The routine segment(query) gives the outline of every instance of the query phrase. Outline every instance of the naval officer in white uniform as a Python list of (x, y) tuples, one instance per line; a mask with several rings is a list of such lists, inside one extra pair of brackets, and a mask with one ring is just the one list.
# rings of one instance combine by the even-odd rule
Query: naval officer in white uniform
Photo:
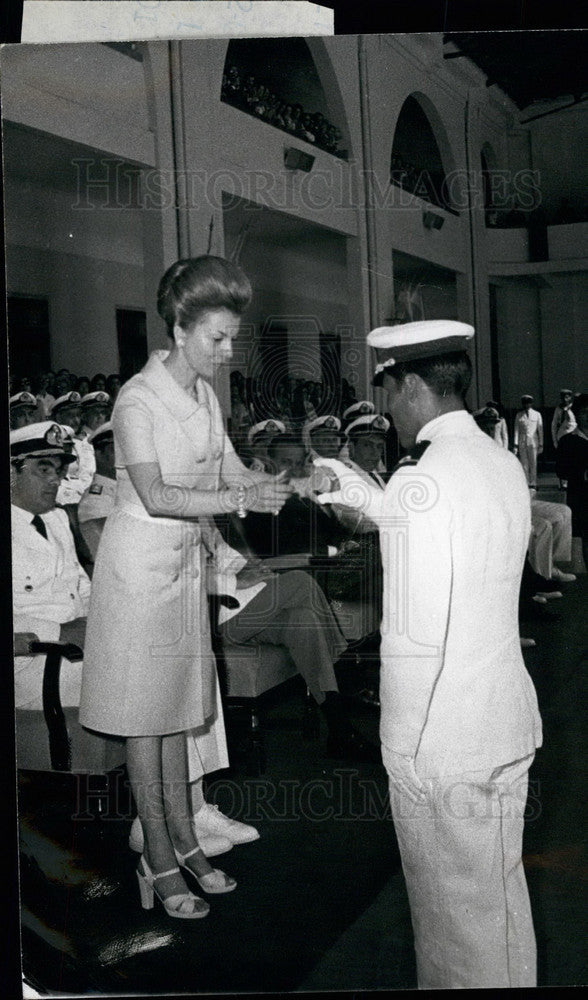
[(382, 756), (389, 775), (391, 805), (411, 907), (419, 988), (490, 988), (535, 986), (536, 949), (528, 894), (522, 863), (522, 838), (529, 766), (541, 741), (541, 724), (535, 691), (522, 659), (517, 618), (519, 587), (531, 527), (528, 489), (520, 463), (482, 432), (465, 408), (464, 397), (471, 379), (471, 364), (464, 348), (475, 331), (466, 324), (437, 320), (375, 330), (367, 338), (381, 353), (375, 379), (388, 393), (388, 407), (403, 447), (412, 448), (412, 459), (395, 470), (384, 492), (360, 480), (341, 463), (320, 461), (335, 470), (340, 490), (319, 496), (322, 502), (344, 502), (362, 509), (379, 524), (384, 575), (380, 697)]
[(537, 488), (537, 457), (543, 453), (543, 425), (541, 413), (532, 407), (533, 399), (531, 395), (526, 394), (521, 397), (522, 409), (516, 414), (514, 428), (514, 451), (519, 457), (525, 473), (530, 488)]

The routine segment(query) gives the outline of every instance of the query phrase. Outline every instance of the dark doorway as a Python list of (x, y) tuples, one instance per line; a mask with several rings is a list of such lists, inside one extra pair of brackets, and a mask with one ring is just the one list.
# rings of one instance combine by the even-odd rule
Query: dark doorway
[(491, 362), (492, 398), (497, 401), (501, 401), (501, 393), (499, 367), (498, 323), (497, 320), (497, 286), (491, 283), (489, 287), (490, 340)]
[(119, 358), (119, 370), (121, 381), (125, 381), (142, 369), (148, 358), (146, 323), (146, 312), (142, 310), (119, 308), (116, 312), (117, 334)]
[(23, 296), (8, 296), (8, 332), (10, 377), (13, 382), (27, 376), (32, 378), (50, 370), (50, 350), (49, 307), (48, 300), (44, 298), (31, 298)]

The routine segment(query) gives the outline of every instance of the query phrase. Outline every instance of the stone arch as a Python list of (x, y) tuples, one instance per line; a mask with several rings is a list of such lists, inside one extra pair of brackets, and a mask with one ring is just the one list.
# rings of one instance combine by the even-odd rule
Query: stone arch
[(447, 178), (456, 170), (456, 160), (442, 119), (431, 99), (422, 92), (414, 91), (405, 98), (396, 121), (390, 157), (392, 183), (397, 183), (438, 206), (453, 211), (450, 194), (451, 185), (447, 185)]
[[(254, 114), (255, 102), (249, 101), (246, 92), (252, 77), (251, 89), (259, 84), (291, 107), (301, 106), (304, 112), (311, 115), (318, 113), (340, 133), (337, 150), (322, 141), (320, 132), (316, 136), (316, 145), (345, 158), (349, 154), (350, 136), (344, 104), (334, 68), (322, 39), (286, 38), (230, 39), (226, 45), (223, 76), (225, 89), (223, 99)], [(232, 66), (236, 67), (239, 84), (231, 91), (229, 75)], [(268, 122), (275, 126), (275, 119)], [(291, 129), (283, 129), (293, 135)], [(304, 139), (304, 135), (299, 133), (298, 137)], [(263, 106), (263, 99), (257, 103)]]

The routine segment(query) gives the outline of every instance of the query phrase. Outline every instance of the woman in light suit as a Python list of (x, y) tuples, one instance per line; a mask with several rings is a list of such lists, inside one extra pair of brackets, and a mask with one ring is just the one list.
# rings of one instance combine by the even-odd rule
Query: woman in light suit
[(263, 474), (252, 474), (238, 459), (224, 428), (218, 401), (208, 381), (221, 363), (230, 359), (240, 317), (250, 302), (251, 286), (240, 268), (218, 257), (205, 256), (176, 262), (163, 276), (158, 290), (158, 311), (166, 323), (171, 342), (170, 351), (154, 351), (143, 370), (122, 386), (112, 415), (117, 473), (115, 506), (106, 523), (96, 558), (86, 640), (79, 721), (89, 729), (127, 737), (128, 770), (145, 837), (144, 850), (137, 873), (143, 907), (151, 908), (155, 892), (170, 916), (191, 919), (207, 915), (209, 905), (189, 891), (177, 863), (193, 875), (206, 892), (228, 892), (237, 884), (209, 864), (196, 842), (187, 804), (187, 732), (220, 731), (222, 713), (208, 625), (205, 572), (207, 516), (226, 512), (279, 511), (292, 488)]

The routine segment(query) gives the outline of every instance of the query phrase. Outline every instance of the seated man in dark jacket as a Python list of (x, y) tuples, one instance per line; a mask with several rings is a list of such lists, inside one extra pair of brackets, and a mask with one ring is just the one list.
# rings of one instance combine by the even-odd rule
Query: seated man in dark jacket
[(311, 498), (311, 486), (309, 478), (304, 476), (305, 449), (299, 438), (289, 435), (279, 435), (273, 439), (268, 448), (268, 457), (274, 473), (286, 471), (292, 484), (299, 490), (287, 500), (278, 515), (249, 513), (242, 524), (246, 541), (256, 556), (263, 558), (295, 554), (327, 555), (329, 547), (339, 549), (350, 537), (348, 532), (338, 521), (329, 509), (322, 507)]

